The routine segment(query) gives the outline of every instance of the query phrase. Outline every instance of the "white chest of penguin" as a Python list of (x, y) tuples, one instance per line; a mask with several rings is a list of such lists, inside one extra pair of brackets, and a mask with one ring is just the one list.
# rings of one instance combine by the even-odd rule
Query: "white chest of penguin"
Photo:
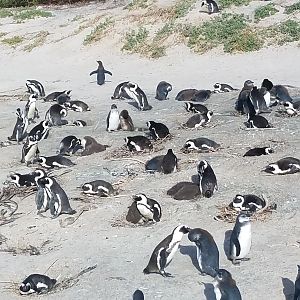
[(251, 224), (249, 224), (242, 226), (238, 237), (238, 238), (241, 250), (240, 253), (239, 257), (242, 258), (246, 257), (250, 251), (251, 245)]

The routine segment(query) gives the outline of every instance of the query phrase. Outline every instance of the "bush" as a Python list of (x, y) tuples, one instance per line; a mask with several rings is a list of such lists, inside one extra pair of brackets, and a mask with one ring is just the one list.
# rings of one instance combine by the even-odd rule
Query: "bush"
[[(54, 5), (65, 4), (73, 4), (79, 2), (87, 2), (90, 0), (0, 0), (0, 8), (22, 7), (37, 5), (44, 4), (50, 4)], [(103, 3), (107, 0), (99, 0), (99, 2), (103, 2)]]
[(266, 5), (256, 9), (254, 15), (255, 20), (258, 21), (265, 18), (270, 16), (273, 15), (279, 11), (275, 8), (275, 7), (273, 3), (270, 3)]

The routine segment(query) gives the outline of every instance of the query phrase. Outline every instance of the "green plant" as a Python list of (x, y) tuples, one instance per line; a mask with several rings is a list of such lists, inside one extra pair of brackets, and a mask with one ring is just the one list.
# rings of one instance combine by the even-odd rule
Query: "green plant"
[(144, 45), (149, 34), (148, 30), (143, 27), (141, 27), (137, 29), (139, 30), (131, 30), (130, 32), (126, 34), (125, 38), (125, 42), (122, 48), (122, 50), (124, 50), (132, 52), (139, 52), (139, 48), (143, 46), (143, 43)]
[(5, 44), (14, 48), (18, 45), (23, 42), (24, 38), (21, 36), (12, 36), (14, 37), (2, 39), (1, 42)]
[(12, 11), (11, 11), (7, 9), (0, 9), (0, 18), (12, 17), (13, 15)]
[(291, 5), (286, 7), (284, 13), (289, 14), (294, 13), (292, 12), (299, 11), (300, 9), (300, 1), (297, 2)]
[(273, 3), (270, 3), (266, 5), (261, 7), (257, 8), (254, 13), (254, 18), (257, 22), (258, 21), (265, 18), (270, 16), (273, 15), (279, 11), (275, 8), (275, 7)]
[(174, 22), (168, 22), (164, 24), (164, 26), (157, 31), (153, 39), (155, 41), (160, 41), (167, 38), (173, 33), (174, 33), (176, 29), (176, 24), (175, 26)]
[(232, 6), (238, 6), (247, 5), (252, 1), (250, 0), (219, 0), (220, 7), (223, 8), (224, 8)]
[(33, 19), (37, 17), (49, 17), (53, 16), (51, 12), (47, 12), (39, 9), (25, 9), (27, 10), (22, 10), (15, 13), (13, 17), (15, 20), (19, 21), (23, 21), (27, 19)]
[(172, 18), (176, 19), (179, 18), (183, 17), (189, 12), (192, 7), (197, 1), (198, 0), (179, 0), (172, 9)]
[(288, 42), (292, 42), (300, 40), (300, 23), (294, 20), (287, 20), (279, 25), (278, 29), (280, 33), (284, 35), (284, 36), (279, 43), (281, 44), (284, 43)]
[(148, 8), (152, 3), (153, 5), (153, 1), (151, 0), (133, 0), (132, 2), (125, 6), (125, 9), (132, 10), (140, 8), (145, 9), (143, 8)]
[(150, 45), (149, 49), (147, 51), (149, 56), (152, 58), (156, 59), (166, 55), (166, 46), (162, 45), (163, 46), (156, 45), (158, 44), (152, 43), (154, 44)]

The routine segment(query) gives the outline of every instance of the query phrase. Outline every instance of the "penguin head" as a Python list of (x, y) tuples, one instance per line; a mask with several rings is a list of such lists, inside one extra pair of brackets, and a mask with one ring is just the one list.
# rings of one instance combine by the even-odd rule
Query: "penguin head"
[(193, 141), (190, 140), (185, 143), (183, 148), (186, 149), (190, 149), (194, 147), (195, 147), (195, 145)]
[(211, 119), (213, 115), (213, 111), (208, 111), (207, 114), (208, 119), (210, 120)]
[(34, 179), (37, 184), (37, 182), (38, 180), (42, 178), (47, 176), (46, 172), (42, 169), (36, 169), (32, 174), (34, 175)]
[(148, 121), (147, 123), (146, 121), (146, 125), (150, 130), (150, 127), (154, 125), (155, 122), (153, 121)]
[(199, 162), (198, 167), (198, 173), (199, 173), (203, 174), (205, 170), (208, 166), (208, 164), (206, 160), (203, 160)]
[(268, 147), (267, 147), (264, 149), (266, 154), (270, 154), (274, 153), (274, 150), (272, 148)]
[(43, 156), (39, 156), (38, 160), (37, 158), (36, 161), (37, 162), (41, 164), (45, 164), (46, 162), (46, 158)]
[(43, 121), (42, 122), (42, 126), (47, 129), (48, 128), (52, 127), (51, 126), (51, 124), (49, 120), (45, 120)]
[(134, 195), (133, 198), (134, 202), (140, 202), (138, 201), (147, 202), (147, 198), (145, 194), (136, 194), (138, 195)]
[(169, 154), (174, 155), (173, 150), (172, 149), (168, 149), (167, 154), (168, 154), (171, 155)]
[(103, 65), (102, 61), (98, 60), (97, 62), (99, 66), (103, 66)]
[(224, 269), (219, 269), (217, 272), (216, 279), (219, 281), (225, 281), (232, 280), (232, 276), (230, 272)]
[(32, 145), (37, 144), (37, 139), (36, 135), (32, 135), (34, 136), (28, 136), (27, 141), (26, 141), (28, 144), (28, 146)]
[(272, 87), (273, 89), (273, 84), (270, 80), (266, 79), (264, 79), (262, 83), (261, 87), (265, 87), (268, 91), (271, 91)]
[(22, 118), (22, 113), (20, 108), (17, 108), (16, 113), (16, 114), (18, 118)]
[(82, 188), (83, 192), (84, 193), (93, 192), (93, 188), (91, 184), (90, 183), (87, 183), (83, 184), (81, 188)]
[(183, 234), (185, 234), (189, 233), (191, 229), (185, 225), (180, 225), (174, 229), (174, 232), (178, 231), (179, 232)]
[(38, 98), (38, 96), (35, 92), (33, 95), (32, 93), (29, 97), (29, 102), (35, 102)]
[(117, 109), (117, 105), (116, 104), (112, 104), (111, 107), (111, 109)]
[(267, 165), (263, 171), (267, 172), (265, 173), (270, 173), (274, 174), (275, 170), (279, 167), (275, 164), (269, 164), (268, 167)]
[(205, 0), (203, 2), (202, 0), (201, 6), (207, 5), (207, 1)]
[(11, 182), (16, 183), (18, 186), (19, 182), (19, 178), (20, 178), (19, 174), (15, 173), (12, 174), (11, 173), (9, 177), (11, 178)]
[(238, 215), (237, 219), (238, 223), (242, 224), (250, 222), (250, 218), (248, 214), (244, 212), (242, 212)]
[(128, 119), (129, 115), (129, 114), (127, 110), (122, 110), (120, 114), (120, 117), (123, 117), (124, 119)]
[(137, 89), (138, 85), (137, 84), (132, 82), (129, 82), (125, 85), (123, 86), (126, 87), (130, 90), (133, 91)]
[(232, 205), (232, 206), (234, 209), (239, 211), (243, 209), (243, 205), (245, 200), (244, 197), (244, 196), (238, 194), (238, 196), (237, 194), (233, 200)]
[(217, 84), (214, 84), (213, 88), (214, 86), (214, 89), (219, 90), (221, 89), (221, 84), (219, 83), (215, 83)]
[(60, 114), (62, 117), (66, 117), (67, 115), (67, 109), (63, 108), (62, 110), (61, 108)]
[(37, 180), (38, 185), (39, 185), (43, 187), (47, 187), (45, 186), (49, 187), (53, 184), (53, 180), (49, 177), (44, 177)]
[(25, 285), (24, 281), (20, 286), (19, 289), (20, 294), (23, 295), (35, 293), (35, 292), (31, 287), (31, 285), (28, 281)]
[(185, 108), (188, 112), (191, 111), (192, 105), (193, 104), (189, 102), (185, 102)]
[(246, 80), (244, 83), (244, 88), (253, 88), (254, 86), (254, 82), (250, 80)]
[(293, 109), (294, 108), (293, 105), (290, 101), (286, 101), (283, 105), (286, 109), (287, 108)]
[(125, 143), (128, 145), (130, 142), (130, 137), (125, 137), (127, 138), (124, 138)]

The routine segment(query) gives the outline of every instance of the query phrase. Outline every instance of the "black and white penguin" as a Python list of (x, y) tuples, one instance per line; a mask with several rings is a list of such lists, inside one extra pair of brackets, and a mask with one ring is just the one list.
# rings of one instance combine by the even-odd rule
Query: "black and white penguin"
[(133, 300), (143, 300), (145, 299), (144, 296), (143, 292), (141, 290), (137, 289), (134, 293), (132, 299)]
[(146, 124), (149, 129), (150, 133), (150, 136), (155, 140), (159, 139), (163, 139), (170, 135), (170, 133), (168, 127), (162, 123), (158, 123), (153, 121), (148, 121)]
[(190, 200), (198, 198), (201, 194), (199, 188), (199, 187), (196, 183), (190, 182), (180, 182), (176, 184), (167, 191), (167, 195), (170, 195), (173, 199), (178, 200)]
[(79, 100), (74, 100), (72, 101), (66, 101), (64, 104), (64, 106), (68, 109), (70, 109), (76, 112), (83, 112), (90, 111), (89, 105), (84, 102)]
[(60, 126), (65, 125), (69, 122), (67, 120), (63, 120), (67, 115), (67, 110), (63, 105), (57, 104), (55, 104), (51, 106), (46, 113), (45, 118), (45, 120), (48, 120), (52, 126)]
[(150, 150), (153, 149), (153, 146), (151, 142), (147, 137), (138, 135), (136, 136), (126, 137), (125, 140), (126, 145), (129, 150), (130, 151), (134, 151), (138, 152), (146, 150)]
[(177, 166), (178, 160), (175, 154), (174, 154), (172, 149), (168, 149), (167, 154), (163, 157), (161, 167), (163, 173), (165, 174), (169, 174), (174, 172), (177, 171), (178, 165)]
[(153, 109), (152, 108), (152, 106), (148, 104), (148, 101), (146, 95), (142, 90), (137, 84), (132, 82), (129, 82), (123, 86), (123, 89), (130, 98), (136, 101), (139, 110), (144, 111)]
[(145, 170), (148, 172), (152, 173), (157, 172), (161, 172), (162, 170), (162, 163), (164, 156), (165, 155), (158, 155), (160, 156), (156, 156), (146, 162), (145, 166)]
[(191, 139), (187, 140), (183, 146), (182, 151), (185, 152), (197, 151), (198, 152), (208, 152), (212, 151), (213, 152), (219, 149), (221, 145), (207, 138), (197, 138), (195, 139)]
[(37, 95), (35, 94), (31, 94), (27, 103), (26, 104), (24, 112), (25, 117), (28, 119), (29, 124), (31, 123), (35, 123), (34, 119), (39, 118), (39, 114), (37, 109), (36, 106)]
[[(264, 112), (270, 112), (270, 111), (266, 102), (265, 97), (268, 94), (264, 94), (266, 93), (266, 89), (264, 88), (258, 89), (255, 85), (250, 92), (249, 97), (250, 100), (253, 106), (256, 113), (257, 114)], [(270, 105), (270, 102), (268, 101), (269, 102), (268, 104)]]
[(126, 92), (123, 87), (129, 83), (129, 81), (125, 81), (127, 82), (122, 82), (119, 84), (117, 86), (114, 91), (113, 96), (111, 96), (112, 101), (113, 100), (118, 99), (131, 99), (131, 98)]
[(219, 253), (218, 248), (214, 240), (212, 235), (207, 231), (203, 229), (199, 228), (191, 229), (188, 235), (188, 239), (196, 244), (197, 250), (197, 258), (200, 270), (203, 276), (206, 274), (215, 277), (219, 268)]
[(272, 95), (277, 99), (278, 99), (281, 104), (282, 104), (288, 101), (291, 102), (293, 102), (293, 100), (289, 93), (287, 88), (285, 86), (281, 85), (274, 85), (272, 89), (271, 90), (271, 95)]
[(68, 196), (62, 188), (53, 177), (46, 177), (39, 179), (39, 183), (43, 185), (47, 190), (47, 192), (50, 198), (49, 205), (50, 212), (53, 218), (57, 217), (61, 214), (74, 214), (77, 212), (76, 211), (72, 209), (70, 205)]
[(118, 130), (120, 126), (120, 119), (119, 112), (116, 105), (112, 103), (111, 108), (106, 120), (106, 130), (109, 132)]
[(230, 207), (237, 211), (247, 211), (252, 212), (252, 213), (260, 210), (266, 207), (266, 201), (263, 199), (255, 195), (250, 194), (244, 195), (237, 194), (229, 206)]
[(250, 253), (251, 243), (251, 224), (249, 216), (245, 213), (241, 212), (237, 217), (236, 220), (235, 225), (231, 234), (230, 241), (230, 249), (229, 258), (232, 262), (234, 264), (239, 264), (241, 260), (248, 260), (250, 259), (245, 257)]
[(283, 158), (274, 163), (272, 163), (265, 167), (264, 171), (268, 173), (274, 174), (276, 175), (293, 174), (299, 172), (300, 172), (300, 160), (296, 158), (290, 157), (286, 157), (284, 158)]
[(106, 150), (109, 146), (110, 145), (103, 145), (97, 142), (93, 137), (89, 136), (85, 136), (82, 140), (81, 138), (81, 144), (83, 148), (83, 151), (81, 152), (81, 156), (87, 156), (92, 154), (101, 152)]
[(35, 161), (38, 156), (39, 152), (38, 146), (38, 142), (35, 137), (31, 136), (29, 136), (23, 146), (22, 150), (22, 154), (21, 163), (26, 163), (27, 166)]
[(183, 235), (188, 233), (190, 229), (184, 225), (178, 225), (173, 231), (170, 235), (169, 235), (156, 246), (152, 254), (147, 267), (143, 271), (144, 274), (157, 273), (165, 277), (171, 277), (171, 274), (165, 272), (165, 268), (169, 265), (173, 258), (177, 250), (182, 239)]
[(44, 120), (37, 125), (31, 129), (28, 135), (29, 137), (33, 137), (34, 138), (38, 141), (40, 141), (47, 138), (49, 134), (50, 128), (51, 128), (50, 123), (48, 120)]
[(64, 155), (70, 155), (76, 153), (78, 150), (83, 148), (81, 144), (81, 140), (75, 136), (71, 135), (62, 139), (62, 140), (59, 145), (59, 154)]
[(36, 186), (36, 183), (38, 179), (46, 176), (47, 175), (45, 171), (41, 169), (36, 169), (36, 170), (30, 173), (25, 174), (15, 173), (10, 174), (10, 182), (15, 184), (18, 187), (25, 187)]
[(66, 91), (68, 92), (65, 92), (57, 96), (56, 101), (59, 105), (64, 105), (68, 102), (71, 101), (71, 97), (70, 95), (71, 91)]
[[(192, 96), (191, 101), (198, 102), (203, 102), (209, 99), (211, 95), (212, 92), (209, 90), (199, 90)], [(211, 0), (207, 0), (209, 1)]]
[(222, 93), (234, 91), (235, 91), (239, 90), (234, 88), (228, 84), (220, 83), (215, 83), (213, 87), (214, 87), (214, 93)]
[(98, 65), (98, 66), (97, 70), (91, 72), (90, 75), (97, 74), (97, 84), (99, 85), (103, 85), (105, 82), (105, 74), (110, 74), (108, 75), (112, 76), (112, 73), (104, 68), (102, 61), (97, 61)]
[(70, 95), (71, 91), (72, 90), (66, 91), (68, 90), (65, 90), (61, 92), (53, 92), (47, 95), (44, 99), (45, 102), (56, 101), (57, 101), (57, 98), (61, 95), (63, 94)]
[(108, 197), (113, 195), (117, 193), (116, 192), (112, 185), (108, 182), (103, 180), (96, 180), (86, 183), (84, 183), (81, 187), (82, 190), (84, 194), (92, 195), (96, 195), (102, 197)]
[(293, 300), (300, 300), (300, 265), (297, 265), (298, 271), (295, 282), (294, 287), (295, 285), (295, 289), (294, 298)]
[(208, 198), (212, 197), (213, 193), (218, 189), (216, 176), (212, 168), (209, 163), (205, 160), (201, 160), (203, 161), (200, 161), (197, 170), (198, 170), (199, 184), (200, 191), (203, 196)]
[(185, 105), (185, 109), (189, 112), (204, 114), (207, 114), (208, 112), (208, 111), (207, 107), (201, 104), (190, 102), (186, 102)]
[(56, 283), (56, 279), (52, 279), (49, 277), (45, 275), (39, 274), (31, 274), (22, 282), (19, 288), (19, 291), (21, 295), (27, 295), (35, 293), (40, 294), (44, 294), (48, 292), (53, 288)]
[(19, 107), (16, 111), (17, 119), (16, 123), (14, 127), (12, 135), (9, 137), (8, 138), (9, 141), (17, 141), (18, 143), (25, 139), (27, 137), (28, 133), (27, 134), (28, 122), (29, 124), (28, 120), (23, 113), (22, 113), (20, 108)]
[(184, 89), (179, 92), (175, 98), (175, 100), (180, 101), (192, 101), (193, 96), (199, 91), (196, 89)]
[(48, 156), (49, 157), (43, 156), (39, 156), (37, 160), (36, 158), (36, 162), (40, 164), (43, 168), (49, 169), (56, 168), (60, 168), (71, 167), (75, 165), (71, 160), (59, 154), (60, 155)]
[(135, 130), (134, 125), (132, 119), (129, 114), (127, 110), (122, 110), (120, 113), (119, 117), (120, 125), (120, 129), (124, 130), (125, 131), (133, 131)]
[(49, 208), (50, 200), (52, 196), (51, 197), (51, 192), (46, 188), (44, 183), (42, 179), (48, 176), (44, 176), (36, 180), (37, 190), (35, 196), (35, 200), (37, 211), (38, 214), (46, 212)]
[(172, 92), (172, 85), (169, 83), (165, 81), (160, 81), (156, 89), (156, 94), (155, 98), (158, 100), (167, 100), (168, 94), (171, 90)]
[(76, 120), (71, 124), (78, 127), (83, 127), (87, 126), (87, 125), (86, 121), (82, 120)]
[(283, 104), (286, 111), (288, 115), (292, 116), (296, 116), (300, 114), (300, 101), (293, 102), (287, 101)]
[(202, 0), (201, 6), (202, 6), (206, 5), (208, 10), (208, 14), (217, 13), (219, 12), (219, 8), (217, 4), (214, 0), (204, 0), (203, 2)]
[(248, 114), (249, 112), (249, 110), (248, 105), (252, 105), (251, 100), (250, 102), (249, 96), (251, 91), (254, 86), (254, 82), (250, 80), (246, 80), (242, 89), (238, 96), (238, 98), (235, 104), (235, 110), (242, 114)]
[(245, 122), (246, 127), (249, 128), (269, 128), (273, 127), (271, 125), (266, 118), (260, 115), (256, 115), (250, 114), (249, 113), (247, 122)]
[(249, 150), (243, 155), (244, 157), (247, 156), (255, 156), (268, 155), (274, 153), (274, 150), (272, 148), (268, 147), (255, 147), (257, 148), (253, 148)]
[(231, 275), (227, 270), (223, 269), (219, 269), (215, 278), (213, 282), (214, 287), (214, 291), (216, 299), (217, 300), (242, 300), (242, 298), (239, 290), (236, 284)]
[(36, 94), (41, 97), (45, 97), (45, 91), (43, 86), (39, 81), (35, 80), (27, 80), (26, 82), (26, 86), (30, 94)]
[(209, 111), (205, 114), (196, 114), (189, 118), (187, 122), (184, 124), (183, 125), (184, 127), (193, 128), (197, 128), (203, 126), (204, 126), (209, 123), (213, 115), (213, 112), (211, 111)]

